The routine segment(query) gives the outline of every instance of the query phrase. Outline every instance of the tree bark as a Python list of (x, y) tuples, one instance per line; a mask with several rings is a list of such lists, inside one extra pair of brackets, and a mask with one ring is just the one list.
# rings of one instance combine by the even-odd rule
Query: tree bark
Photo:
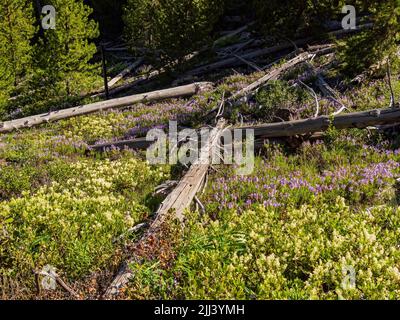
[[(241, 130), (254, 129), (255, 137), (260, 139), (279, 138), (326, 131), (331, 126), (337, 129), (358, 128), (362, 129), (370, 126), (392, 124), (400, 123), (400, 108), (389, 108), (387, 109), (376, 109), (372, 110), (338, 115), (334, 117), (324, 116), (313, 118), (265, 124), (235, 128)], [(144, 149), (148, 148), (155, 141), (148, 141), (144, 138), (123, 141), (95, 146), (91, 146), (90, 149), (101, 152), (109, 149), (113, 147), (121, 149), (121, 148)]]
[[(255, 51), (250, 52), (246, 54), (241, 55), (242, 58), (247, 60), (266, 55), (278, 52), (292, 48), (294, 44), (299, 47), (303, 46), (313, 41), (315, 38), (309, 37), (310, 38), (300, 39), (293, 42), (284, 43), (273, 47), (260, 49)], [(204, 74), (218, 69), (230, 67), (239, 64), (243, 64), (243, 62), (236, 57), (233, 57), (221, 60), (214, 63), (199, 67), (188, 72), (187, 75), (195, 76)], [(372, 24), (361, 25), (357, 30), (341, 30), (330, 32), (326, 35), (337, 37), (358, 31), (359, 29), (370, 28)]]
[(400, 121), (400, 109), (389, 108), (387, 109), (379, 109), (338, 115), (334, 117), (324, 116), (313, 118), (275, 123), (254, 126), (242, 127), (239, 129), (254, 129), (256, 137), (272, 138), (277, 137), (286, 137), (322, 131), (326, 131), (331, 126), (337, 129), (358, 128), (365, 128), (370, 126), (396, 123)]
[(125, 107), (137, 103), (152, 102), (164, 99), (168, 99), (180, 97), (185, 97), (194, 95), (211, 88), (212, 84), (208, 82), (200, 82), (188, 85), (140, 94), (104, 101), (76, 107), (27, 117), (15, 120), (0, 123), (0, 133), (6, 133), (18, 129), (31, 127), (46, 123), (88, 114), (113, 108)]
[(140, 58), (131, 64), (122, 71), (115, 77), (108, 82), (108, 87), (111, 88), (118, 82), (122, 79), (133, 70), (139, 66), (143, 61), (144, 59), (142, 58)]

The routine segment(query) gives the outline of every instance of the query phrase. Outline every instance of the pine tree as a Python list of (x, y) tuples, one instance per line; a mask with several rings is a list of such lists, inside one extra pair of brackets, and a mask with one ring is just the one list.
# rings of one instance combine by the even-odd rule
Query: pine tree
[(31, 68), (32, 49), (31, 42), (35, 32), (35, 21), (33, 7), (31, 1), (27, 0), (2, 0), (0, 3), (0, 105), (6, 101), (10, 94), (29, 72)]
[(56, 8), (56, 24), (55, 29), (49, 29), (44, 31), (44, 37), (39, 42), (37, 50), (37, 59), (39, 67), (36, 73), (36, 81), (41, 81), (40, 85), (47, 96), (47, 97), (62, 96), (71, 96), (79, 93), (84, 92), (92, 87), (97, 72), (98, 74), (97, 66), (90, 63), (91, 60), (96, 52), (96, 45), (89, 41), (99, 36), (98, 26), (96, 22), (90, 18), (92, 10), (89, 6), (85, 5), (83, 0), (52, 0), (47, 2)]
[(400, 40), (400, 0), (387, 0), (383, 1), (373, 0), (363, 0), (364, 4), (370, 13), (373, 26), (371, 30), (366, 30), (346, 40), (339, 43), (339, 58), (341, 62), (342, 70), (352, 78), (366, 71), (371, 75), (378, 76), (385, 74), (388, 60), (397, 68), (399, 67), (398, 44)]
[(357, 75), (371, 69), (371, 74), (381, 75), (386, 67), (386, 61), (391, 61), (396, 68), (400, 63), (397, 52), (397, 47), (400, 40), (400, 0), (272, 0), (268, 1), (262, 0), (252, 0), (258, 21), (267, 36), (275, 35), (279, 38), (285, 37), (292, 39), (298, 36), (316, 36), (323, 31), (329, 21), (339, 21), (343, 18), (342, 9), (344, 5), (353, 5), (362, 24), (366, 21), (373, 23), (373, 27), (341, 40), (338, 47), (340, 66), (343, 72), (352, 78)]

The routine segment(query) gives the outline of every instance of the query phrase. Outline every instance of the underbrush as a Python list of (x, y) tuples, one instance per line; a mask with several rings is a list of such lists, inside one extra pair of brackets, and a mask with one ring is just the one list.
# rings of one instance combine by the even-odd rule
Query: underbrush
[[(235, 176), (233, 167), (218, 167), (201, 199), (206, 213), (189, 212), (184, 237), (169, 242), (167, 252), (160, 253), (164, 260), (150, 260), (142, 264), (134, 264), (135, 279), (126, 293), (131, 298), (173, 298), (308, 299), (398, 298), (400, 260), (397, 241), (399, 224), (398, 191), (395, 187), (395, 180), (400, 174), (398, 146), (393, 146), (367, 131), (348, 130), (341, 133), (331, 129), (320, 142), (304, 144), (294, 152), (272, 145), (266, 145), (256, 159), (255, 171), (248, 177)], [(214, 91), (205, 93), (188, 100), (179, 99), (76, 117), (0, 136), (0, 279), (2, 296), (14, 297), (10, 292), (18, 291), (17, 297), (33, 297), (35, 290), (34, 270), (39, 271), (47, 265), (53, 266), (62, 277), (74, 283), (101, 270), (109, 270), (120, 262), (116, 257), (128, 240), (134, 242), (138, 236), (129, 232), (131, 227), (148, 219), (159, 203), (152, 194), (154, 187), (171, 177), (170, 167), (150, 167), (140, 152), (120, 151), (103, 154), (87, 152), (90, 144), (144, 136), (151, 127), (166, 128), (169, 120), (178, 120), (180, 125), (197, 128), (204, 125), (204, 114), (221, 104), (221, 100), (259, 78), (261, 74), (235, 75), (223, 80)], [(316, 103), (307, 89), (282, 80), (270, 83), (245, 105), (239, 106), (237, 110), (246, 120), (279, 121), (314, 116)], [(382, 80), (349, 91), (340, 99), (352, 111), (386, 107), (390, 99), (388, 87), (382, 88)], [(349, 288), (343, 285), (343, 269), (355, 271), (356, 285)], [(321, 114), (330, 114), (338, 107), (320, 96)], [(399, 90), (399, 81), (393, 81), (396, 97)], [(164, 246), (169, 239), (160, 239)]]
[[(62, 162), (52, 166), (53, 180), (34, 191), (24, 190), (20, 197), (16, 197), (0, 202), (0, 277), (4, 278), (19, 279), (19, 284), (33, 290), (35, 283), (33, 270), (40, 270), (47, 265), (55, 267), (60, 275), (64, 275), (71, 280), (80, 279), (111, 264), (110, 260), (121, 245), (120, 237), (131, 238), (128, 232), (130, 228), (148, 218), (152, 212), (148, 205), (148, 198), (158, 184), (169, 177), (169, 169), (165, 167), (153, 168), (141, 160), (127, 155), (113, 161), (89, 159), (66, 164)], [(3, 288), (6, 295), (9, 288)]]
[[(272, 80), (259, 88), (254, 94), (250, 95), (240, 103), (235, 105), (231, 114), (231, 121), (253, 123), (267, 123), (312, 118), (318, 115), (332, 115), (340, 109), (344, 112), (357, 112), (374, 109), (389, 108), (391, 99), (391, 88), (393, 91), (395, 104), (399, 103), (398, 98), (400, 94), (400, 81), (393, 74), (391, 78), (391, 87), (387, 84), (387, 79), (376, 79), (360, 84), (349, 84), (332, 71), (321, 74), (323, 78), (333, 90), (332, 97), (325, 95), (318, 86), (316, 75), (308, 68), (302, 64), (291, 69), (278, 80)], [(315, 69), (326, 63), (323, 58), (317, 59), (312, 63)], [(218, 87), (221, 91), (224, 86)]]
[(185, 236), (177, 248), (176, 262), (168, 268), (160, 268), (155, 260), (139, 266), (131, 288), (144, 288), (144, 291), (131, 290), (132, 298), (201, 299), (398, 299), (400, 295), (400, 251), (398, 245), (400, 221), (400, 212), (396, 198), (399, 191), (395, 186), (395, 180), (400, 174), (400, 152), (381, 142), (369, 140), (364, 136), (354, 138), (350, 131), (345, 134), (330, 133), (327, 139), (328, 144), (321, 142), (312, 144), (306, 143), (294, 154), (288, 154), (279, 147), (266, 146), (263, 157), (257, 159), (256, 169), (252, 175), (243, 177), (234, 175), (233, 168), (220, 170), (211, 180), (207, 191), (201, 199), (206, 209), (205, 215), (198, 211), (189, 213)]

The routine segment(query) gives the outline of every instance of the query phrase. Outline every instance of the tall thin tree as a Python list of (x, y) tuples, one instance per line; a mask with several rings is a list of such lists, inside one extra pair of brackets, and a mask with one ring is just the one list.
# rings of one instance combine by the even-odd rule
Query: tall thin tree
[(31, 69), (32, 50), (31, 41), (35, 32), (35, 25), (34, 10), (30, 0), (2, 0), (0, 3), (0, 103), (5, 101), (10, 94)]
[(83, 0), (49, 0), (47, 4), (54, 5), (56, 12), (55, 29), (44, 30), (44, 36), (39, 45), (37, 52), (40, 78), (48, 89), (53, 89), (53, 93), (60, 96), (66, 95), (69, 96), (84, 91), (93, 84), (93, 78), (95, 73), (94, 67), (90, 62), (96, 52), (96, 45), (90, 41), (99, 36), (98, 25), (90, 16), (92, 12), (91, 8), (85, 4)]

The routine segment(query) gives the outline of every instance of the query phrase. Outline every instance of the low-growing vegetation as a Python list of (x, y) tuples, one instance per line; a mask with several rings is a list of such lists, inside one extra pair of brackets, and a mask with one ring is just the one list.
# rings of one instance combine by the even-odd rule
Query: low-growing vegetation
[[(400, 218), (399, 51), (399, 1), (334, 1), (142, 0), (114, 1), (48, 0), (57, 12), (55, 29), (42, 27), (41, 1), (5, 0), (0, 4), (0, 119), (0, 183), (0, 298), (7, 299), (237, 299), (250, 300), (279, 299), (400, 299)], [(169, 121), (177, 121), (179, 130), (217, 127), (221, 130), (256, 126), (254, 171), (247, 175), (237, 175), (237, 164), (210, 165), (201, 163), (151, 165), (147, 158), (144, 138), (151, 129), (169, 130)], [(356, 7), (356, 29), (347, 30), (342, 24), (344, 4)], [(55, 287), (47, 288), (42, 281), (55, 276)], [(127, 283), (117, 283), (129, 273), (134, 274)], [(179, 147), (193, 139), (179, 137)]]
[(34, 288), (34, 275), (31, 271), (49, 265), (67, 274), (70, 279), (76, 279), (101, 269), (109, 264), (119, 245), (117, 239), (138, 223), (145, 221), (151, 213), (147, 197), (160, 182), (168, 178), (169, 174), (166, 168), (151, 168), (140, 159), (124, 156), (114, 161), (80, 160), (67, 165), (62, 162), (52, 164), (48, 171), (52, 171), (53, 180), (34, 191), (20, 186), (24, 190), (19, 197), (13, 197), (0, 203), (1, 220), (1, 231), (0, 272), (1, 276), (21, 279), (21, 284)]
[[(359, 146), (365, 141), (340, 135), (328, 142), (305, 143), (297, 153), (289, 155), (279, 148), (266, 145), (266, 159), (259, 158), (254, 173), (248, 177), (236, 176), (233, 170), (227, 169), (216, 174), (202, 200), (206, 209), (205, 213), (190, 212), (184, 238), (177, 249), (179, 253), (174, 264), (168, 268), (159, 268), (156, 260), (143, 266), (132, 266), (138, 273), (130, 292), (133, 298), (240, 299), (396, 299), (400, 298), (399, 283), (400, 251), (398, 245), (400, 213), (396, 199), (395, 179), (400, 173), (400, 151), (383, 144), (378, 148), (370, 145)], [(347, 270), (355, 270), (355, 284), (346, 283)]]

